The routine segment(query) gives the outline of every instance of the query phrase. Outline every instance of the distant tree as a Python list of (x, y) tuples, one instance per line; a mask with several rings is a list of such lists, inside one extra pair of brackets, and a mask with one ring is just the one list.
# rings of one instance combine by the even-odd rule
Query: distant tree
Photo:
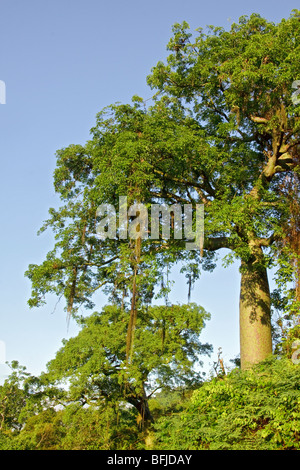
[(18, 361), (15, 360), (8, 364), (11, 369), (11, 373), (0, 387), (0, 431), (19, 431), (22, 427), (28, 415), (32, 413), (40, 411), (43, 407), (44, 403), (40, 386), (39, 380), (26, 371), (26, 367), (20, 365)]

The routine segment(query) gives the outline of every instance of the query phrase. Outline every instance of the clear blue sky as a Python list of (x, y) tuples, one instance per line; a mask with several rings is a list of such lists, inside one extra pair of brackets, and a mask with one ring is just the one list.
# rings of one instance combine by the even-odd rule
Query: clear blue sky
[[(59, 204), (52, 183), (56, 150), (73, 143), (84, 143), (89, 137), (89, 130), (95, 124), (95, 114), (105, 106), (117, 101), (129, 102), (134, 93), (149, 99), (153, 94), (146, 84), (146, 77), (154, 65), (167, 56), (166, 45), (171, 35), (171, 27), (176, 22), (188, 21), (192, 30), (211, 24), (227, 28), (241, 16), (255, 12), (274, 22), (289, 17), (292, 9), (297, 7), (295, 1), (276, 2), (269, 0), (242, 2), (235, 0), (210, 2), (198, 0), (138, 0), (51, 0), (0, 0), (1, 25), (0, 34), (1, 59), (0, 80), (5, 81), (7, 89), (6, 104), (0, 107), (1, 203), (0, 340), (6, 342), (6, 360), (17, 360), (33, 374), (39, 374), (61, 345), (61, 339), (76, 334), (76, 326), (71, 322), (68, 330), (63, 304), (58, 304), (54, 312), (55, 298), (44, 308), (30, 310), (27, 305), (31, 285), (23, 275), (30, 263), (40, 263), (52, 245), (51, 233), (37, 237), (36, 232), (47, 217), (48, 208)], [(239, 282), (238, 265), (225, 270), (221, 268), (211, 274), (204, 274), (195, 287), (192, 299), (205, 307), (212, 315), (204, 337), (217, 348), (222, 346), (226, 362), (239, 353), (238, 323), (238, 302)], [(178, 280), (172, 297), (174, 301), (186, 302), (186, 290)], [(0, 364), (0, 376), (7, 373), (8, 367)]]

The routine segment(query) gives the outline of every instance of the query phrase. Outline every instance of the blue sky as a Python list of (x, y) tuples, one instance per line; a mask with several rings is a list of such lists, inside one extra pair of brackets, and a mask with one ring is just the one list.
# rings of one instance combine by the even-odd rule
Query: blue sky
[[(172, 25), (176, 22), (188, 21), (192, 31), (210, 24), (227, 28), (241, 16), (255, 12), (276, 23), (289, 16), (297, 2), (288, 0), (282, 3), (266, 0), (247, 2), (234, 1), (156, 0), (149, 1), (123, 0), (51, 0), (0, 0), (1, 27), (0, 32), (1, 64), (0, 77), (6, 84), (6, 105), (0, 105), (1, 212), (0, 331), (0, 341), (5, 343), (7, 361), (17, 360), (33, 374), (39, 374), (61, 345), (61, 340), (77, 333), (76, 325), (71, 322), (68, 329), (63, 304), (56, 305), (56, 299), (51, 299), (48, 306), (30, 311), (27, 302), (30, 292), (30, 283), (23, 275), (30, 263), (41, 263), (52, 244), (51, 232), (37, 237), (37, 231), (47, 217), (49, 207), (57, 206), (59, 201), (54, 192), (52, 177), (55, 166), (55, 151), (70, 144), (85, 143), (95, 122), (95, 115), (104, 107), (116, 101), (129, 102), (135, 93), (147, 100), (154, 93), (147, 87), (146, 77), (156, 63), (167, 56), (166, 45), (171, 35)], [(239, 282), (238, 265), (225, 269), (220, 268), (212, 274), (204, 274), (194, 289), (192, 299), (205, 307), (213, 316), (207, 327), (203, 339), (212, 343), (217, 353), (218, 346), (223, 348), (225, 362), (239, 353), (238, 322), (238, 304)], [(186, 289), (176, 275), (177, 280), (171, 300), (186, 302)], [(8, 367), (0, 363), (0, 376), (8, 373)]]

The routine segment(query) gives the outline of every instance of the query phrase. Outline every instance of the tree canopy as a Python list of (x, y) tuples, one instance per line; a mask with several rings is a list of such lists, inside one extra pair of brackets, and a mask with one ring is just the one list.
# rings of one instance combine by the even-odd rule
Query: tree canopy
[(58, 386), (66, 381), (70, 385), (69, 393), (66, 397), (67, 402), (79, 401), (82, 405), (102, 402), (109, 403), (126, 402), (134, 406), (143, 420), (152, 420), (147, 402), (156, 390), (187, 389), (194, 388), (204, 380), (201, 372), (202, 356), (211, 352), (211, 345), (200, 343), (200, 334), (209, 316), (204, 309), (194, 304), (184, 305), (158, 306), (150, 307), (139, 313), (135, 330), (134, 343), (128, 360), (126, 353), (126, 334), (128, 313), (115, 306), (106, 306), (100, 314), (96, 312), (82, 321), (83, 327), (78, 336), (67, 341), (48, 365), (48, 371), (44, 379)]

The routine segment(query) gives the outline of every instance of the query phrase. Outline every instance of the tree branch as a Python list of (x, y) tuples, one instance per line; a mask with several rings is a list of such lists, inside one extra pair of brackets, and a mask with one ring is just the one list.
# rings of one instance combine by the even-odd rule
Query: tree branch
[(204, 247), (203, 245), (204, 250), (211, 251), (215, 251), (219, 249), (225, 248), (232, 249), (232, 245), (230, 242), (228, 237), (222, 236), (220, 237), (216, 237), (212, 238), (208, 237), (208, 238), (204, 240)]

